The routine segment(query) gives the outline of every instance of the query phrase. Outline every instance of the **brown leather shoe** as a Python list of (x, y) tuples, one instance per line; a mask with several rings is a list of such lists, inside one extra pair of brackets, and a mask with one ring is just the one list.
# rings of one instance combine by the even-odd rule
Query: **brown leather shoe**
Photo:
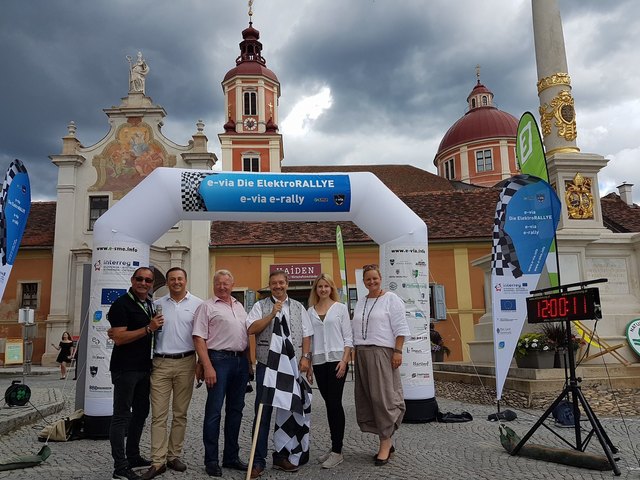
[(282, 458), (280, 459), (274, 459), (273, 464), (273, 468), (279, 470), (287, 472), (295, 472), (299, 470), (299, 467), (293, 464), (286, 458)]
[(161, 465), (157, 467), (153, 465), (140, 477), (144, 480), (148, 480), (160, 475), (166, 472), (166, 467), (165, 465)]
[(167, 467), (172, 470), (180, 472), (183, 472), (187, 470), (187, 465), (178, 458), (174, 458), (174, 459), (167, 461)]
[(252, 479), (256, 479), (261, 476), (264, 470), (264, 467), (255, 465), (257, 466), (253, 466), (251, 470), (250, 477)]

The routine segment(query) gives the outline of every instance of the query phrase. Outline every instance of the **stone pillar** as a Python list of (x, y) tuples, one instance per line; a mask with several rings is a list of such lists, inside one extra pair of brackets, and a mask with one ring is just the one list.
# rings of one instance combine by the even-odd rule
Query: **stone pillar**
[(571, 94), (571, 83), (568, 71), (560, 13), (557, 4), (557, 0), (532, 0), (533, 24), (538, 80), (537, 85), (540, 105), (539, 110), (541, 127), (543, 135), (550, 182), (554, 187), (563, 204), (563, 208), (558, 230), (573, 229), (576, 233), (588, 231), (593, 234), (598, 235), (604, 230), (600, 202), (597, 174), (607, 164), (607, 160), (599, 154), (582, 154), (576, 144), (577, 131), (573, 98)]
[(76, 299), (73, 309), (73, 326), (68, 329), (71, 331), (72, 335), (79, 335), (83, 324), (82, 311), (82, 293), (85, 287), (83, 283), (83, 273), (84, 265), (92, 263), (92, 249), (85, 245), (83, 247), (74, 249), (72, 251), (73, 277), (75, 281), (72, 286), (72, 290)]
[[(604, 319), (596, 329), (601, 339), (613, 345), (624, 344), (623, 327), (640, 313), (640, 302), (637, 242), (635, 233), (614, 233), (604, 227), (597, 173), (609, 162), (602, 155), (582, 153), (577, 146), (577, 132), (570, 77), (568, 72), (560, 14), (556, 0), (532, 0), (534, 40), (536, 53), (540, 120), (544, 141), (550, 183), (555, 189), (563, 204), (557, 234), (561, 284), (581, 282), (606, 277), (610, 282), (599, 285)], [(628, 360), (633, 358), (629, 348), (619, 350)], [(592, 320), (584, 320), (588, 328), (595, 328)], [(608, 354), (604, 360), (609, 363), (614, 361)], [(603, 361), (598, 357), (593, 363)], [(591, 346), (593, 354), (598, 350)]]
[[(188, 271), (189, 281), (189, 291), (201, 298), (205, 299), (210, 297), (209, 279), (210, 275), (209, 266), (210, 221), (190, 221), (188, 226), (189, 232), (189, 244), (191, 248), (186, 250), (178, 245), (166, 248), (171, 252), (171, 263), (173, 267), (181, 257), (179, 265)], [(196, 123), (197, 131), (193, 136), (193, 148), (188, 152), (182, 154), (183, 161), (191, 168), (210, 171), (217, 161), (216, 155), (207, 151), (207, 138), (204, 132), (204, 124), (201, 119)], [(189, 250), (189, 263), (182, 263)]]
[[(77, 170), (82, 166), (86, 159), (77, 153), (81, 145), (75, 135), (76, 131), (76, 125), (72, 121), (68, 126), (68, 133), (63, 139), (62, 155), (53, 155), (49, 157), (58, 168), (57, 194), (56, 209), (58, 213), (56, 218), (51, 289), (51, 300), (49, 314), (46, 320), (47, 326), (46, 350), (42, 358), (42, 365), (54, 364), (58, 352), (51, 347), (51, 343), (58, 344), (63, 331), (73, 329), (69, 324), (73, 316), (70, 288), (73, 274), (69, 253), (73, 246), (75, 226), (75, 201), (77, 186)], [(60, 212), (70, 212), (66, 215), (60, 214)]]
[(556, 0), (532, 0), (533, 24), (538, 81), (537, 85), (540, 105), (539, 109), (541, 120), (541, 124), (547, 156), (558, 152), (577, 152), (576, 137), (577, 137), (574, 102), (571, 92), (571, 82), (568, 72), (561, 19)]

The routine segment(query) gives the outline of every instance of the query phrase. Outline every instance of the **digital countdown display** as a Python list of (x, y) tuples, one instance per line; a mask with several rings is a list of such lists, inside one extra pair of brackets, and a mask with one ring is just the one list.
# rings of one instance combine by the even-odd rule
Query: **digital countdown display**
[(527, 305), (528, 323), (535, 323), (584, 320), (601, 319), (602, 315), (598, 288), (590, 288), (567, 292), (563, 292), (526, 298)]

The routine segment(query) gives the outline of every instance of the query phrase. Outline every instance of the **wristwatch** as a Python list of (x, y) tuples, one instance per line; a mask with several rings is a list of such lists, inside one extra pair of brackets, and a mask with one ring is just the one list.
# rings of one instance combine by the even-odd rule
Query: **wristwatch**
[(302, 355), (302, 357), (310, 360), (312, 359), (312, 354), (311, 352), (307, 352)]

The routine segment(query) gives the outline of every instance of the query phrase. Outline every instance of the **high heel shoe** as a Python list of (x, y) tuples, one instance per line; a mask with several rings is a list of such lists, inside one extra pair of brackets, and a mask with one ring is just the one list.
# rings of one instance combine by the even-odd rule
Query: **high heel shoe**
[(394, 446), (391, 446), (388, 457), (387, 458), (383, 460), (378, 458), (378, 454), (374, 454), (373, 456), (374, 462), (376, 466), (381, 466), (387, 464), (391, 455), (391, 454), (395, 453), (395, 449)]

